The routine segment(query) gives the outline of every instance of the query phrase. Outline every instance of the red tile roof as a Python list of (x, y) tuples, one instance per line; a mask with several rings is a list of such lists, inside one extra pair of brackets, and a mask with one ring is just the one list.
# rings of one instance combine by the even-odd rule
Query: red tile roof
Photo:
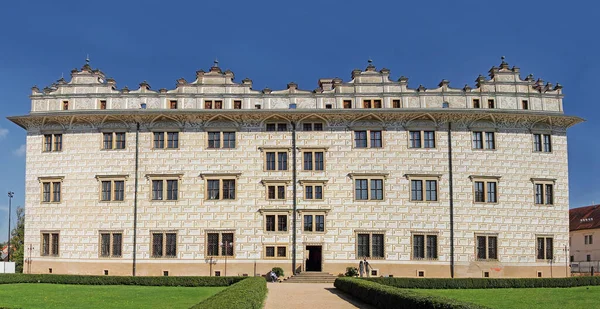
[(600, 228), (600, 205), (593, 205), (589, 206), (571, 209), (569, 211), (569, 221), (570, 231)]

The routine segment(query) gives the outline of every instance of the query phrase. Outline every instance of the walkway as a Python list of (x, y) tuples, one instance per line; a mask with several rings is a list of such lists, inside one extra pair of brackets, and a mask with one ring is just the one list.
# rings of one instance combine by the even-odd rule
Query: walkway
[(334, 288), (333, 284), (327, 283), (268, 283), (268, 293), (265, 306), (265, 309), (289, 309), (304, 308), (315, 309), (319, 308), (336, 309), (353, 309), (357, 308), (366, 309), (373, 309), (373, 307), (352, 299), (347, 295)]

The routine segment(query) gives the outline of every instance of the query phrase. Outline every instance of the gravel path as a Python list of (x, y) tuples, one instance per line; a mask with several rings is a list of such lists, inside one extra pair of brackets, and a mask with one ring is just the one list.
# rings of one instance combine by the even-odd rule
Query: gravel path
[(327, 283), (268, 283), (268, 293), (265, 306), (265, 309), (293, 309), (300, 308), (317, 309), (321, 308), (332, 309), (349, 309), (356, 308), (373, 309), (373, 307), (352, 299), (347, 295), (334, 288), (333, 284)]

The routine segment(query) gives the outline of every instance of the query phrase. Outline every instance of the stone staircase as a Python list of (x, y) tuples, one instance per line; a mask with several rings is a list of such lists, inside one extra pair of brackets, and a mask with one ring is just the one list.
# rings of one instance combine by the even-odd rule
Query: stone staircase
[(331, 274), (323, 272), (302, 272), (298, 274), (289, 278), (282, 282), (287, 283), (333, 283), (337, 277)]

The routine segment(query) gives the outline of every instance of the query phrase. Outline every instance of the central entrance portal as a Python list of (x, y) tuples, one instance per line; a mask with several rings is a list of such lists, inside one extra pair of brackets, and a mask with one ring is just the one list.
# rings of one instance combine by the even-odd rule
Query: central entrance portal
[(306, 267), (306, 271), (315, 271), (319, 272), (322, 271), (322, 246), (306, 246), (307, 256), (306, 262), (305, 263)]

